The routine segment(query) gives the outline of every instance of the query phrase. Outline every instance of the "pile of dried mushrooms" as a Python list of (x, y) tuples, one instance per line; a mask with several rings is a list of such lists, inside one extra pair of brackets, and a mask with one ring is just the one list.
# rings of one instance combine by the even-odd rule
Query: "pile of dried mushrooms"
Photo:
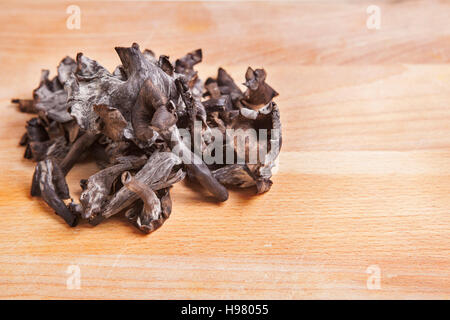
[[(157, 59), (151, 50), (141, 51), (136, 43), (129, 47), (115, 47), (122, 64), (111, 73), (97, 62), (79, 53), (75, 60), (69, 57), (64, 58), (57, 68), (58, 75), (49, 80), (49, 70), (42, 71), (39, 85), (33, 92), (33, 100), (13, 99), (20, 111), (37, 114), (28, 123), (20, 144), (26, 147), (24, 157), (37, 162), (32, 181), (31, 196), (41, 196), (48, 205), (72, 227), (85, 218), (90, 224), (95, 225), (112, 216), (121, 213), (142, 232), (150, 233), (159, 228), (170, 215), (173, 207), (169, 188), (186, 177), (197, 181), (219, 201), (226, 201), (228, 197), (227, 187), (254, 187), (257, 193), (267, 192), (272, 185), (271, 172), (281, 146), (281, 126), (278, 106), (271, 100), (279, 94), (265, 82), (266, 76), (265, 70), (248, 68), (245, 77), (246, 92), (242, 92), (228, 73), (220, 67), (216, 78), (208, 78), (204, 84), (193, 67), (203, 60), (201, 49), (189, 53), (173, 63), (163, 54)], [(215, 139), (211, 133), (213, 129), (223, 135), (223, 141), (227, 141), (228, 129), (250, 129), (269, 129), (268, 137), (258, 138), (257, 143), (245, 143), (245, 149), (266, 148), (268, 152), (251, 164), (246, 156), (240, 158), (237, 154), (233, 163), (223, 162), (205, 163), (200, 156)], [(100, 171), (80, 182), (82, 192), (78, 203), (71, 199), (65, 177), (74, 165), (87, 157), (95, 159)], [(200, 155), (194, 150), (195, 142), (182, 138), (181, 130), (186, 130), (195, 137), (195, 123), (200, 123), (199, 142)], [(223, 150), (236, 152), (235, 144), (223, 143)]]

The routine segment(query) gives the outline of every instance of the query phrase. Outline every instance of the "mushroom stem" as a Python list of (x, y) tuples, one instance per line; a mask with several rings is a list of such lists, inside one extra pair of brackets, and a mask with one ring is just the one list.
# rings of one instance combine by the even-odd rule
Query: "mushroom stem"
[(134, 177), (126, 170), (122, 175), (122, 182), (126, 188), (135, 193), (140, 197), (142, 201), (138, 201), (134, 203), (134, 207), (130, 208), (126, 213), (127, 218), (131, 221), (142, 231), (149, 234), (159, 228), (170, 215), (171, 207), (171, 202), (168, 189), (164, 189), (168, 192), (162, 194), (162, 203), (156, 193), (147, 185)]
[(146, 233), (150, 233), (160, 228), (169, 217), (171, 213), (172, 208), (172, 204), (169, 191), (171, 187), (169, 187), (157, 191), (157, 196), (160, 200), (161, 210), (162, 211), (160, 216), (158, 219), (149, 221), (145, 224), (142, 223), (142, 216), (145, 211), (144, 203), (141, 199), (134, 202), (133, 206), (126, 210), (125, 215), (131, 223), (138, 227), (142, 232)]
[(181, 139), (178, 128), (174, 125), (162, 135), (164, 139), (168, 140), (173, 150), (178, 148), (180, 158), (185, 165), (190, 175), (196, 178), (199, 183), (216, 197), (221, 202), (228, 200), (228, 191), (223, 185), (218, 182), (202, 159), (190, 150)]
[(142, 218), (146, 221), (141, 221), (142, 224), (148, 224), (152, 220), (156, 220), (160, 217), (161, 211), (161, 205), (159, 200), (155, 193), (149, 186), (133, 177), (129, 171), (124, 171), (121, 178), (123, 185), (131, 191), (135, 193), (140, 197), (144, 204), (142, 212)]
[(94, 143), (98, 136), (98, 135), (88, 131), (78, 138), (71, 147), (65, 158), (61, 161), (60, 166), (65, 177), (83, 153)]

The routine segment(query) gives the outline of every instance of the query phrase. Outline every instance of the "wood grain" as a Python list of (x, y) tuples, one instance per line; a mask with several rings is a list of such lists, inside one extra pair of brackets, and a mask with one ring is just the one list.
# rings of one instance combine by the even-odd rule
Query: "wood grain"
[[(82, 14), (81, 30), (68, 30), (66, 8), (71, 2), (1, 1), (0, 6), (0, 104), (3, 118), (0, 133), (0, 298), (163, 298), (170, 299), (255, 298), (290, 299), (313, 298), (403, 298), (449, 299), (450, 295), (450, 27), (448, 21), (450, 3), (446, 1), (377, 1), (381, 9), (381, 30), (368, 30), (366, 9), (371, 1), (328, 1), (268, 2), (90, 2), (78, 1)], [(27, 98), (38, 83), (40, 69), (47, 68), (54, 74), (56, 65), (62, 57), (82, 51), (111, 69), (119, 62), (112, 48), (117, 45), (129, 45), (135, 41), (160, 53), (176, 57), (200, 46), (204, 49), (204, 61), (198, 70), (202, 78), (215, 74), (218, 66), (223, 66), (241, 83), (247, 65), (265, 67), (269, 81), (281, 94), (276, 100), (281, 108), (284, 138), (278, 171), (271, 192), (254, 197), (252, 190), (232, 191), (226, 203), (216, 204), (196, 186), (180, 183), (173, 189), (174, 213), (161, 230), (149, 236), (142, 235), (121, 218), (114, 218), (94, 228), (85, 224), (70, 229), (39, 199), (28, 196), (34, 163), (21, 158), (24, 150), (17, 145), (29, 115), (19, 113), (9, 101), (14, 97)], [(79, 196), (79, 181), (97, 170), (92, 163), (81, 163), (67, 176), (74, 198)], [(69, 265), (78, 265), (81, 271), (81, 289), (71, 291), (66, 285)], [(368, 268), (380, 268), (382, 287), (374, 291), (367, 288)]]

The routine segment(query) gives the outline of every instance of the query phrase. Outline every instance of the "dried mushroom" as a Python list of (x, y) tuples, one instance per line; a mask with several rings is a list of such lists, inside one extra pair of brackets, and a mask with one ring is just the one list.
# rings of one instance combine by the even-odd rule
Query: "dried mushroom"
[[(226, 201), (229, 195), (226, 186), (246, 188), (253, 186), (258, 194), (268, 191), (272, 185), (271, 172), (281, 147), (281, 127), (279, 110), (273, 99), (279, 94), (266, 83), (266, 70), (248, 68), (245, 77), (245, 93), (240, 88), (223, 68), (218, 68), (217, 78), (209, 78), (203, 83), (194, 67), (203, 60), (202, 49), (195, 50), (176, 60), (174, 65), (168, 56), (162, 54), (158, 59), (150, 49), (142, 51), (135, 42), (131, 47), (115, 47), (121, 63), (112, 73), (95, 61), (78, 52), (75, 60), (69, 57), (64, 58), (57, 67), (57, 76), (49, 79), (49, 70), (43, 70), (38, 88), (33, 91), (33, 99), (13, 99), (20, 111), (35, 114), (27, 123), (26, 132), (19, 143), (27, 148), (23, 157), (37, 161), (30, 192), (34, 196), (41, 196), (48, 205), (72, 227), (80, 220), (87, 220), (92, 226), (115, 215), (122, 214), (143, 233), (150, 233), (158, 229), (170, 216), (172, 209), (170, 190), (173, 185), (186, 177), (196, 181), (212, 194), (219, 201)], [(74, 165), (87, 157), (93, 158), (99, 167), (98, 172), (80, 181), (82, 192), (78, 203), (71, 199), (65, 177)]]

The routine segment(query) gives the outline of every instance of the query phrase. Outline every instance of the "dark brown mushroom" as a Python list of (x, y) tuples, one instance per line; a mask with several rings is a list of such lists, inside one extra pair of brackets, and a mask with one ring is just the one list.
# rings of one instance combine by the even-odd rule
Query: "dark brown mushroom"
[(66, 205), (62, 200), (70, 198), (68, 187), (65, 181), (64, 174), (57, 164), (50, 159), (38, 162), (33, 178), (31, 194), (33, 196), (41, 196), (48, 205), (55, 210), (56, 214), (62, 217), (66, 221), (69, 226), (74, 227), (78, 222), (78, 218)]
[(80, 159), (83, 154), (94, 142), (99, 136), (90, 132), (85, 132), (87, 133), (82, 134), (79, 138), (75, 140), (71, 147), (69, 151), (62, 161), (61, 160), (60, 166), (65, 176), (69, 172), (75, 163)]
[(159, 193), (154, 191), (146, 184), (132, 176), (129, 171), (127, 171), (122, 174), (122, 184), (131, 191), (135, 193), (140, 197), (141, 201), (137, 201), (134, 206), (126, 211), (126, 217), (142, 231), (146, 233), (150, 233), (158, 229), (170, 215), (171, 211), (171, 202), (169, 188), (161, 189)]
[[(155, 152), (147, 161), (147, 163), (138, 171), (134, 177), (139, 180), (150, 188), (155, 191), (166, 188), (171, 186), (185, 177), (185, 173), (179, 167), (181, 164), (181, 159), (172, 153), (170, 152)], [(103, 208), (102, 217), (104, 218), (108, 218), (132, 206), (134, 202), (138, 200), (139, 196), (125, 187), (123, 187), (113, 195), (111, 199)]]
[(265, 83), (266, 73), (264, 69), (258, 69), (254, 70), (249, 66), (245, 75), (246, 81), (244, 84), (247, 88), (247, 90), (244, 94), (244, 98), (242, 101), (245, 105), (251, 108), (259, 108), (263, 105), (268, 103), (279, 94), (271, 87)]

